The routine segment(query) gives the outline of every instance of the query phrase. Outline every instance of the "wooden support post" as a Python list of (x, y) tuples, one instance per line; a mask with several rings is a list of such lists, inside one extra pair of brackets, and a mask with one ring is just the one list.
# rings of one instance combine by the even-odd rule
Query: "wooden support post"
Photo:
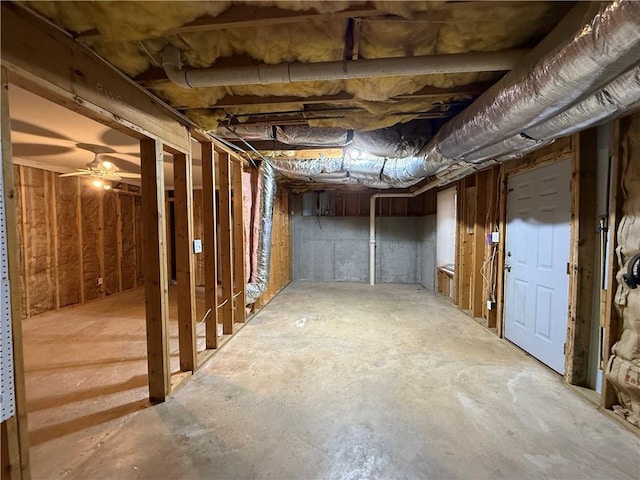
[(20, 285), (20, 268), (17, 254), (18, 250), (16, 234), (16, 212), (11, 140), (7, 70), (2, 68), (1, 73), (0, 124), (1, 164), (3, 180), (6, 237), (7, 241), (8, 266), (11, 306), (11, 318), (14, 376), (15, 414), (0, 425), (2, 449), (2, 478), (30, 480), (29, 445), (23, 354), (21, 311), (22, 307)]
[(219, 201), (220, 229), (220, 254), (222, 290), (222, 300), (221, 314), (224, 334), (232, 334), (234, 322), (233, 299), (233, 286), (234, 282), (233, 261), (233, 251), (231, 225), (231, 161), (228, 153), (222, 151), (218, 153), (218, 160), (220, 179)]
[[(60, 309), (60, 283), (59, 260), (59, 228), (57, 220), (57, 174), (53, 172), (48, 172), (45, 176), (45, 196), (48, 190), (50, 199), (49, 204), (49, 212), (51, 216), (51, 227), (52, 243), (51, 247), (52, 266), (54, 289), (54, 303), (55, 309)], [(47, 190), (47, 183), (50, 185)]]
[(233, 212), (233, 249), (234, 285), (234, 321), (237, 323), (245, 323), (245, 285), (247, 280), (245, 277), (245, 269), (244, 246), (245, 242), (244, 235), (243, 196), (242, 181), (243, 166), (241, 162), (233, 162), (233, 200), (232, 204)]
[(25, 312), (23, 312), (27, 318), (31, 316), (31, 303), (29, 286), (28, 282), (29, 274), (29, 239), (27, 233), (25, 215), (26, 211), (25, 207), (26, 203), (26, 183), (24, 178), (25, 174), (25, 168), (22, 165), (18, 166), (19, 170), (20, 183), (19, 187), (20, 199), (20, 203), (22, 207), (21, 223), (22, 251), (22, 266), (24, 285), (24, 290), (22, 293), (24, 297)]
[(81, 207), (82, 203), (81, 190), (81, 181), (79, 177), (76, 177), (76, 200), (77, 234), (79, 258), (79, 274), (80, 296), (80, 302), (85, 304), (84, 266), (83, 244), (82, 237), (82, 218)]
[[(623, 118), (614, 122), (614, 127), (612, 131), (610, 148), (611, 164), (609, 200), (609, 222), (608, 226), (610, 239), (608, 247), (608, 279), (602, 323), (604, 328), (603, 363), (603, 370), (606, 371), (613, 345), (621, 338), (622, 321), (614, 303), (614, 299), (617, 286), (616, 274), (619, 268), (616, 255), (618, 227), (623, 215), (624, 193), (622, 184), (624, 167), (622, 159), (624, 154), (622, 142), (625, 133), (628, 128), (628, 119)], [(606, 373), (603, 379), (602, 386), (601, 407), (610, 408), (618, 402), (614, 387), (606, 378)]]
[(503, 336), (504, 326), (504, 304), (505, 276), (504, 267), (505, 261), (506, 239), (506, 228), (507, 224), (506, 219), (507, 191), (507, 175), (503, 164), (500, 168), (499, 176), (498, 201), (498, 217), (500, 241), (498, 246), (497, 259), (497, 285), (496, 289), (497, 303), (496, 308), (497, 330), (499, 338)]
[(118, 285), (118, 292), (122, 292), (123, 290), (122, 274), (123, 264), (123, 256), (122, 233), (122, 212), (121, 197), (119, 194), (115, 194), (116, 216), (116, 246)]
[(215, 158), (218, 154), (214, 152), (212, 142), (201, 142), (202, 154), (203, 210), (202, 208), (204, 265), (205, 273), (205, 312), (209, 311), (205, 324), (206, 330), (206, 348), (211, 349), (218, 348), (218, 339), (217, 330), (218, 320), (217, 271), (217, 236), (215, 172)]
[(593, 315), (593, 302), (596, 237), (596, 225), (597, 153), (597, 129), (590, 129), (577, 134), (573, 139), (576, 143), (572, 159), (572, 181), (571, 230), (572, 242), (568, 332), (566, 350), (566, 368), (565, 379), (572, 385), (586, 386), (588, 381), (589, 351), (591, 336), (591, 326)]
[(489, 172), (485, 171), (476, 173), (475, 206), (475, 218), (469, 220), (473, 222), (473, 232), (472, 273), (472, 296), (470, 304), (473, 312), (473, 317), (477, 318), (481, 317), (486, 305), (484, 294), (484, 283), (482, 274), (482, 270), (485, 260), (485, 248), (486, 244), (485, 235), (485, 223), (487, 211), (487, 193), (486, 184)]
[(150, 400), (156, 402), (165, 400), (170, 391), (170, 360), (167, 334), (168, 312), (168, 281), (167, 270), (165, 197), (162, 142), (151, 139), (145, 139), (140, 141), (141, 159), (142, 205), (143, 227), (144, 275), (147, 337), (149, 389)]
[(178, 154), (173, 156), (174, 160), (174, 205), (175, 227), (176, 272), (177, 288), (178, 325), (180, 368), (183, 371), (194, 371), (197, 365), (196, 323), (195, 318), (196, 311), (193, 246), (193, 213), (192, 162), (191, 155)]

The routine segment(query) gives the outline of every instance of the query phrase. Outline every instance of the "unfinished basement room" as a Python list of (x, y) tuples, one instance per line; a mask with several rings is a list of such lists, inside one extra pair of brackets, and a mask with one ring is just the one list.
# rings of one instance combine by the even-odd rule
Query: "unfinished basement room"
[(1, 1), (0, 198), (0, 451), (2, 480), (55, 479), (569, 479), (640, 479), (640, 1), (251, 1)]

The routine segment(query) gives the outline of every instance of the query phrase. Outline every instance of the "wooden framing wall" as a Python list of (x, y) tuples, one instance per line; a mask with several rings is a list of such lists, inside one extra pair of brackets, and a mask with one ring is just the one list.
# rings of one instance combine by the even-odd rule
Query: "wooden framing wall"
[(142, 285), (141, 198), (137, 187), (122, 186), (118, 191), (97, 189), (84, 177), (60, 177), (57, 173), (20, 165), (14, 165), (17, 206), (18, 238), (20, 253), (22, 299), (22, 318), (119, 293)]

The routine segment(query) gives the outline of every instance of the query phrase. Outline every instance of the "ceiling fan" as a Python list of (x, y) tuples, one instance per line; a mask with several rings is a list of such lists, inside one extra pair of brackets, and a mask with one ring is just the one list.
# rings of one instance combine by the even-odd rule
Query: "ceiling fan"
[(141, 178), (140, 174), (121, 171), (114, 163), (108, 160), (102, 160), (98, 157), (104, 152), (93, 152), (94, 156), (93, 160), (86, 164), (85, 168), (80, 169), (76, 169), (76, 171), (60, 175), (60, 177), (83, 176), (91, 178), (93, 186), (107, 190), (111, 189), (110, 181), (117, 181), (126, 178)]

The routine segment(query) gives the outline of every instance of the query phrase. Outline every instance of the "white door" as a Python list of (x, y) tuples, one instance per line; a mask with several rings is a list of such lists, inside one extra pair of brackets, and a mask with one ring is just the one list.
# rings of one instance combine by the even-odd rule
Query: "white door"
[(508, 180), (506, 244), (505, 261), (505, 337), (561, 374), (565, 371), (564, 346), (567, 334), (568, 300), (568, 267), (570, 248), (570, 195), (571, 161), (567, 159), (553, 164), (510, 176)]

